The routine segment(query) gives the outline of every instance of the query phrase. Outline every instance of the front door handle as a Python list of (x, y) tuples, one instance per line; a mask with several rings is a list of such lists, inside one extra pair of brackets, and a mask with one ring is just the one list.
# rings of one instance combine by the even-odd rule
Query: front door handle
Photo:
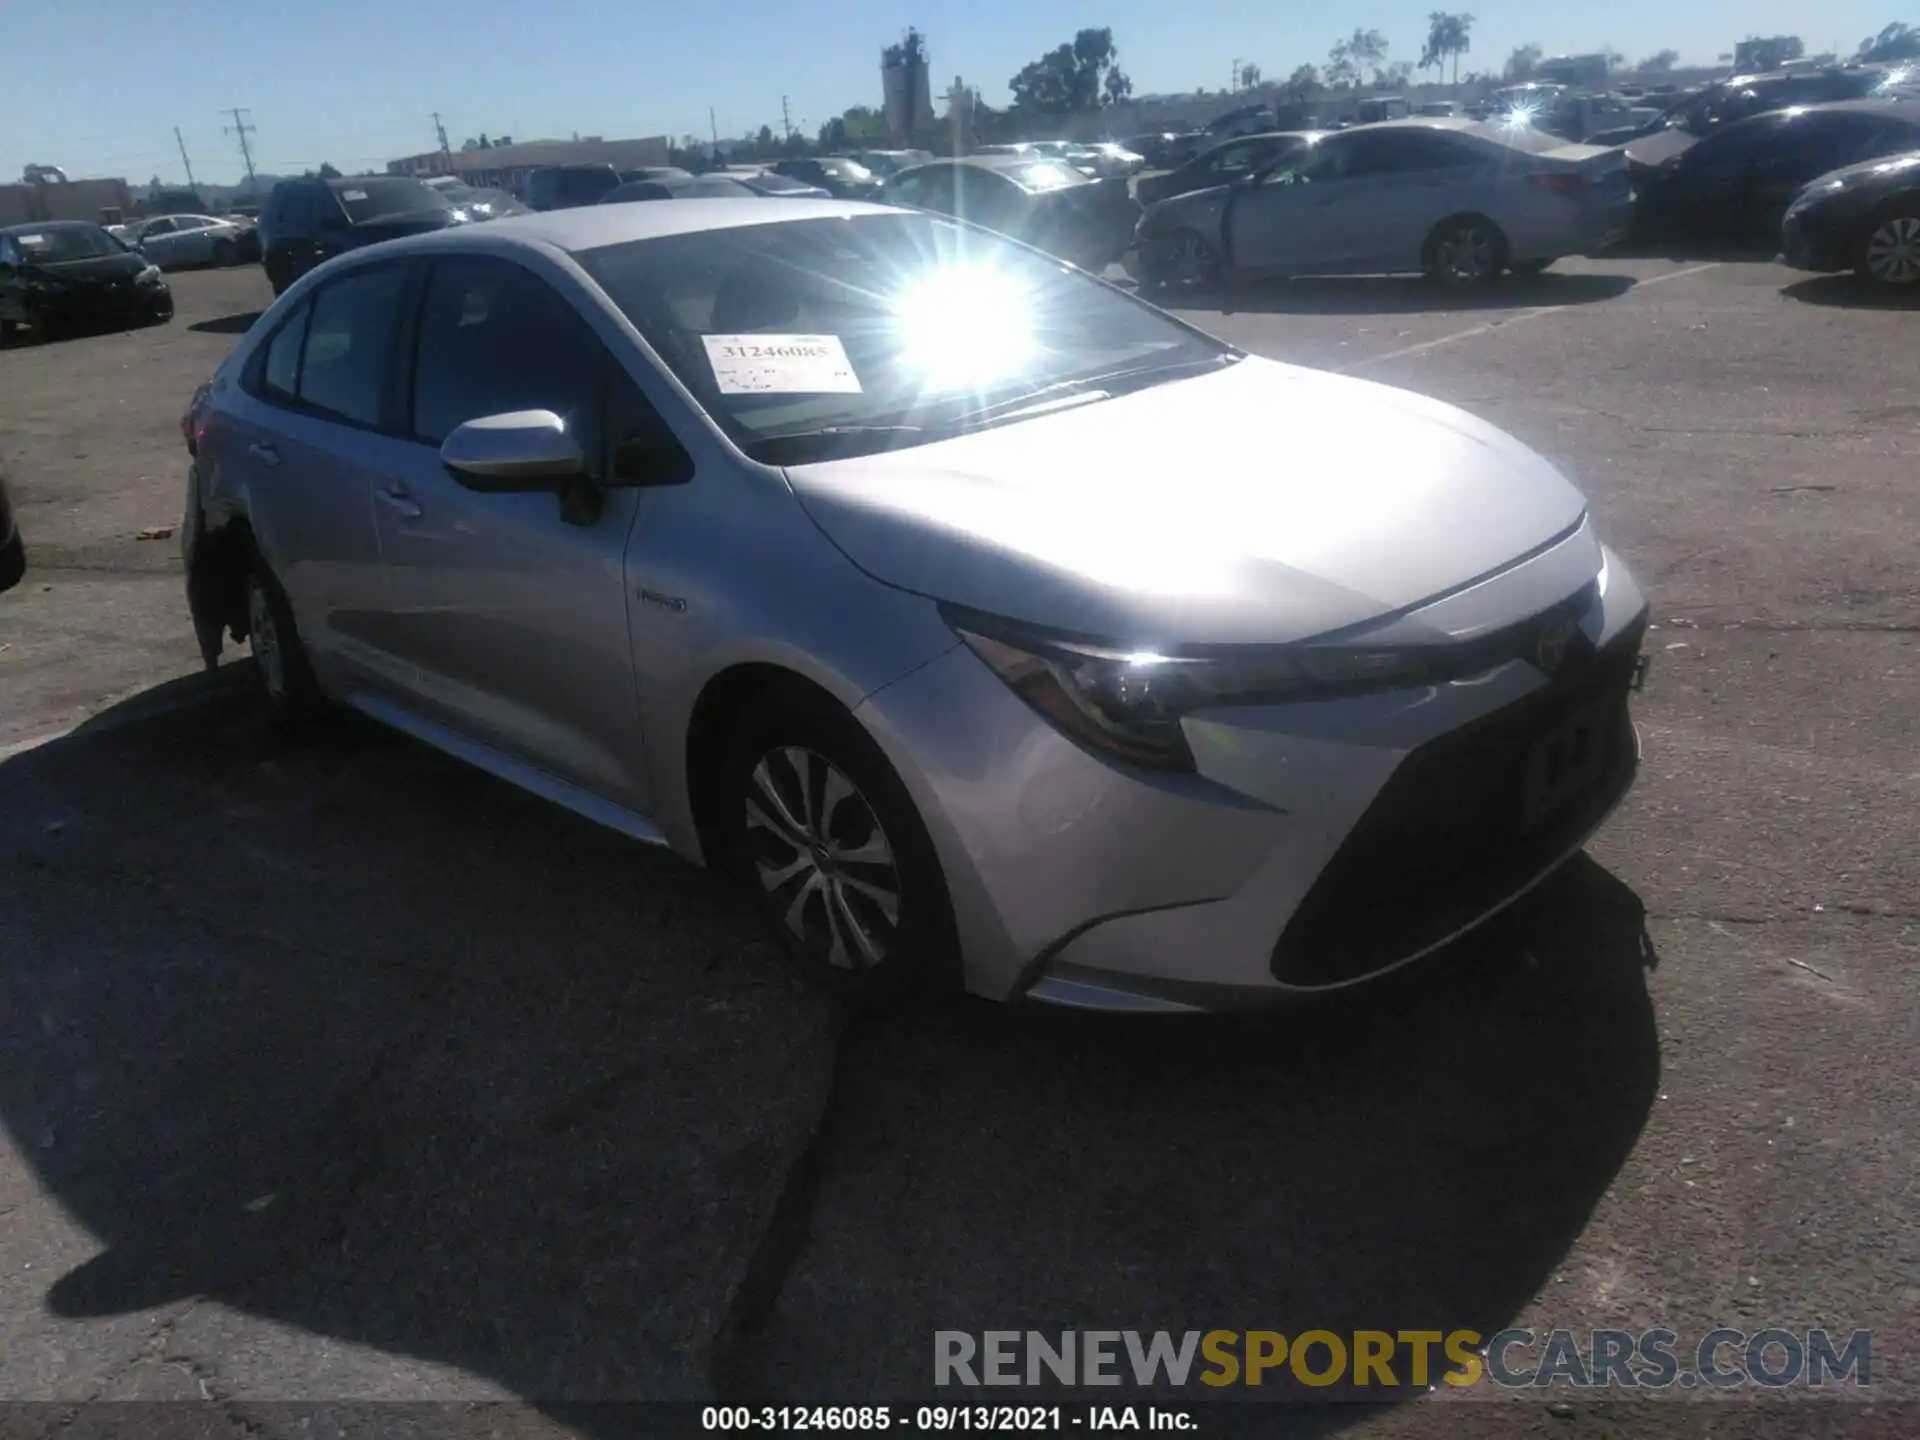
[(403, 491), (375, 488), (375, 498), (404, 517), (411, 519), (420, 518), (424, 513), (423, 508)]
[(280, 458), (276, 450), (269, 445), (256, 442), (248, 445), (248, 453), (253, 457), (271, 468), (279, 466)]

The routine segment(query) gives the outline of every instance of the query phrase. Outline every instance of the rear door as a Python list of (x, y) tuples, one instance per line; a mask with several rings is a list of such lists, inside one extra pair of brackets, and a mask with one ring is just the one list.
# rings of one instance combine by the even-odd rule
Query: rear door
[(1349, 166), (1341, 201), (1329, 210), (1335, 248), (1358, 261), (1357, 269), (1403, 271), (1424, 268), (1424, 244), (1441, 220), (1465, 212), (1484, 212), (1495, 207), (1496, 150), (1442, 130), (1408, 127), (1382, 129), (1365, 135)]
[(1804, 185), (1830, 171), (1920, 146), (1920, 132), (1890, 116), (1848, 111), (1840, 112), (1811, 112), (1795, 117), (1777, 144), (1755, 158), (1749, 198), (1755, 224), (1762, 225), (1782, 214)]
[(261, 553), (292, 604), (299, 631), (330, 689), (346, 695), (369, 688), (396, 694), (410, 683), (409, 669), (382, 640), (389, 598), (372, 512), (372, 480), (395, 445), (391, 384), (398, 322), (409, 287), (409, 266), (390, 264), (356, 270), (328, 283), (286, 317), (251, 359), (239, 391), (202, 444), (210, 488), (229, 495), (244, 491), (245, 508)]
[[(405, 442), (393, 448), (373, 490), (379, 537), (394, 596), (393, 644), (418, 671), (417, 706), (428, 718), (622, 805), (644, 809), (647, 799), (623, 574), (623, 553), (642, 493), (620, 475), (624, 445), (635, 437), (665, 434), (640, 392), (579, 312), (540, 275), (504, 259), (464, 257), (437, 260), (426, 278), (409, 385)], [(566, 515), (554, 493), (483, 494), (464, 488), (441, 463), (438, 446), (460, 424), (482, 416), (529, 409), (553, 410), (580, 439), (598, 479), (599, 513)]]

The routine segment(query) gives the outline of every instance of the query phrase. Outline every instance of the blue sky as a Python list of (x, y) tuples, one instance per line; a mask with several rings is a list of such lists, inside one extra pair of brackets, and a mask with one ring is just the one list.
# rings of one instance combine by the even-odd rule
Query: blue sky
[[(1433, 0), (1303, 0), (1293, 5), (1235, 0), (1181, 6), (1164, 0), (973, 0), (836, 0), (805, 6), (779, 0), (614, 5), (587, 0), (144, 0), (4, 0), (5, 83), (0, 83), (0, 177), (15, 179), (26, 162), (60, 164), (72, 174), (184, 178), (172, 127), (179, 125), (200, 181), (230, 182), (242, 172), (236, 141), (222, 131), (222, 106), (250, 107), (257, 168), (293, 172), (328, 161), (350, 170), (435, 146), (430, 112), (441, 111), (454, 144), (479, 131), (523, 137), (705, 133), (711, 105), (723, 136), (780, 123), (783, 93), (795, 124), (811, 130), (852, 103), (879, 104), (878, 51), (913, 23), (927, 35), (936, 92), (961, 74), (993, 103), (1005, 103), (1007, 80), (1027, 61), (1088, 25), (1109, 25), (1138, 93), (1224, 86), (1234, 57), (1256, 60), (1270, 76), (1305, 62), (1323, 63), (1332, 40), (1361, 23), (1382, 30), (1395, 58), (1417, 60)], [(1515, 45), (1538, 41), (1550, 53), (1612, 48), (1634, 59), (1667, 47), (1707, 64), (1746, 34), (1801, 33), (1810, 50), (1853, 46), (1893, 18), (1913, 18), (1910, 0), (1697, 0), (1616, 0), (1608, 5), (1465, 0), (1479, 17), (1464, 68), (1497, 67)]]

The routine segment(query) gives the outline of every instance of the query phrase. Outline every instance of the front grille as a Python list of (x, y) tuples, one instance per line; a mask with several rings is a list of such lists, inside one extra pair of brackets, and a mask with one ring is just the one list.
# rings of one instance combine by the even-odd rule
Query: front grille
[[(1272, 974), (1283, 983), (1301, 987), (1329, 986), (1378, 972), (1436, 944), (1491, 911), (1581, 842), (1630, 785), (1637, 763), (1636, 747), (1627, 705), (1644, 629), (1642, 623), (1601, 652), (1571, 653), (1548, 686), (1409, 753), (1341, 846), (1289, 923), (1272, 955)], [(1528, 762), (1533, 746), (1584, 714), (1592, 714), (1602, 754), (1586, 767), (1592, 777), (1529, 814)]]

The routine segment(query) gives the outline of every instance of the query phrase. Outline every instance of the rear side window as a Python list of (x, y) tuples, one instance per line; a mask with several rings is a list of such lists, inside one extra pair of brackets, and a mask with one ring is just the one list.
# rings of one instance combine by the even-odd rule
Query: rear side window
[(295, 315), (279, 329), (269, 342), (260, 374), (260, 388), (272, 398), (288, 401), (297, 399), (300, 360), (311, 309), (311, 304), (303, 304)]
[(299, 398), (305, 406), (333, 418), (368, 427), (379, 426), (383, 417), (383, 404), (408, 271), (395, 265), (353, 273), (327, 285), (314, 299), (308, 321), (299, 380)]

